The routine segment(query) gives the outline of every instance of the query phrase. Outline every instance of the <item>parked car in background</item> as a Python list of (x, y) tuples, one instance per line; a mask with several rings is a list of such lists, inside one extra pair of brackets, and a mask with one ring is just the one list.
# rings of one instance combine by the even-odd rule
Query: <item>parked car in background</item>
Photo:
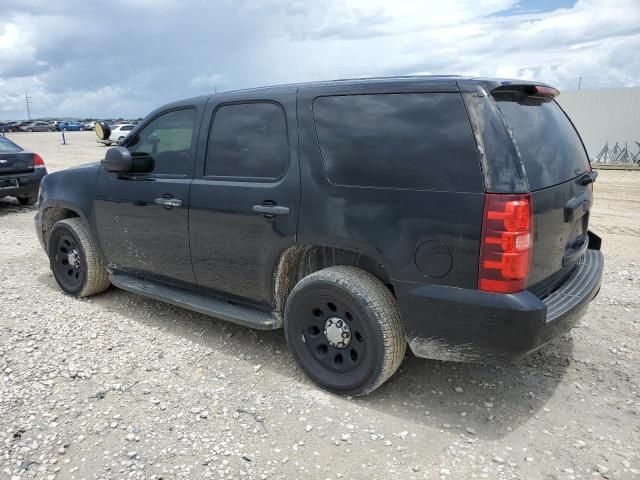
[(28, 123), (19, 127), (19, 131), (26, 132), (36, 132), (55, 131), (55, 127), (51, 123), (40, 121), (36, 121), (34, 122)]
[(16, 197), (22, 205), (31, 205), (37, 202), (38, 191), (41, 180), (47, 173), (43, 159), (36, 153), (24, 151), (22, 148), (4, 136), (0, 136), (0, 198), (11, 196)]
[(476, 362), (513, 362), (573, 328), (599, 290), (603, 271), (601, 239), (588, 228), (596, 177), (578, 132), (555, 99), (558, 90), (537, 82), (455, 77), (406, 77), (314, 83), (231, 92), (177, 102), (155, 110), (118, 146), (108, 150), (103, 161), (53, 173), (43, 180), (35, 228), (58, 284), (66, 294), (83, 297), (103, 292), (110, 285), (257, 329), (283, 328), (290, 352), (306, 374), (328, 390), (352, 396), (370, 393), (394, 374), (409, 347), (417, 357)]
[(94, 130), (95, 128), (95, 121), (90, 121), (92, 122), (85, 123), (84, 126), (84, 130)]
[(30, 123), (32, 123), (28, 121), (11, 121), (13, 122), (8, 122), (4, 129), (5, 132), (19, 132), (21, 126), (26, 125)]
[(67, 122), (62, 122), (58, 123), (57, 128), (60, 131), (64, 130), (67, 131), (80, 131), (84, 130), (84, 125), (81, 124), (77, 122), (69, 121)]
[(135, 128), (135, 124), (120, 124), (111, 128), (111, 133), (110, 138), (114, 141), (118, 141), (122, 140)]

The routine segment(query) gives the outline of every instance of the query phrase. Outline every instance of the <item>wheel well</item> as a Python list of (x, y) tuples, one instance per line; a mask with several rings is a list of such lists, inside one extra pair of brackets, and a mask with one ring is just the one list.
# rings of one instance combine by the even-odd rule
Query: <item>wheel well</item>
[(42, 232), (45, 246), (47, 245), (50, 231), (57, 222), (64, 219), (69, 218), (80, 217), (77, 213), (72, 210), (62, 207), (51, 207), (44, 210), (42, 216)]
[(331, 266), (342, 265), (355, 266), (371, 273), (384, 283), (390, 290), (395, 295), (391, 281), (381, 262), (369, 256), (360, 253), (333, 247), (305, 245), (290, 247), (282, 253), (274, 273), (274, 308), (276, 312), (282, 313), (289, 295), (297, 283), (306, 276), (314, 272)]

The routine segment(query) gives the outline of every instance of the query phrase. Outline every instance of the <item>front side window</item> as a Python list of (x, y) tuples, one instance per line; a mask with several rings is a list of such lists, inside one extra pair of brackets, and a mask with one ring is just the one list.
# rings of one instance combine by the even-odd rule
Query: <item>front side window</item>
[(285, 113), (281, 106), (272, 103), (261, 102), (255, 103), (224, 105), (216, 111), (210, 134), (205, 172), (206, 176), (274, 179), (282, 175), (288, 163), (289, 151)]
[(127, 146), (136, 164), (149, 166), (144, 171), (155, 174), (164, 175), (173, 175), (182, 176), (191, 174), (193, 162), (192, 155), (192, 144), (196, 113), (195, 109), (190, 108), (165, 113), (157, 117), (144, 127), (131, 141)]

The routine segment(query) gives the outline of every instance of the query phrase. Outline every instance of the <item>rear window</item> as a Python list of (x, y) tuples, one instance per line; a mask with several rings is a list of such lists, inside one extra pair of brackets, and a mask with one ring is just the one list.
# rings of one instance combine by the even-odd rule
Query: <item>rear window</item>
[(511, 131), (525, 167), (531, 191), (537, 190), (559, 184), (576, 177), (589, 169), (588, 158), (584, 147), (575, 129), (568, 118), (555, 101), (520, 103), (506, 96), (502, 99), (499, 95), (496, 99), (497, 105)]
[(9, 140), (2, 136), (0, 136), (0, 152), (18, 152), (22, 150), (22, 149), (15, 144)]
[(285, 112), (280, 105), (264, 102), (224, 105), (216, 111), (212, 124), (207, 155), (205, 175), (209, 176), (262, 179), (276, 179), (285, 171), (290, 156)]
[(353, 95), (320, 97), (314, 101), (313, 111), (322, 158), (328, 179), (335, 184), (353, 186), (459, 191), (482, 191), (483, 185), (475, 144), (461, 96), (456, 93), (409, 93), (402, 94)]

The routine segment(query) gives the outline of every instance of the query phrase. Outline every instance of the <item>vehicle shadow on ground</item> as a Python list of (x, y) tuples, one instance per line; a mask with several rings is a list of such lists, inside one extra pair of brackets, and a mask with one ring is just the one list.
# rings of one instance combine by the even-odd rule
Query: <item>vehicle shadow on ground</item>
[(405, 418), (411, 424), (425, 425), (481, 438), (499, 439), (537, 415), (553, 395), (571, 363), (574, 349), (572, 336), (568, 334), (551, 342), (533, 355), (514, 364), (494, 365), (447, 362), (417, 358), (409, 351), (399, 372), (378, 390), (367, 397), (354, 399), (370, 408)]
[[(368, 396), (335, 400), (351, 402), (360, 408), (370, 409), (400, 418), (410, 428), (440, 429), (488, 439), (499, 439), (529, 420), (541, 410), (556, 390), (572, 360), (574, 343), (571, 335), (565, 335), (547, 345), (537, 353), (513, 365), (501, 365), (468, 364), (421, 359), (408, 352), (400, 369), (387, 383)], [(290, 385), (296, 382), (308, 389), (319, 389), (296, 367), (293, 359), (288, 353), (283, 331), (257, 331), (176, 307), (111, 287), (106, 293), (91, 298), (91, 302), (102, 310), (117, 313), (138, 323), (157, 328), (174, 336), (232, 356), (244, 353), (244, 359), (256, 365), (261, 364), (263, 375), (278, 375), (273, 384), (275, 389), (279, 384)], [(40, 275), (39, 282), (45, 286), (59, 291), (52, 274)]]
[(35, 212), (37, 207), (33, 206), (23, 206), (13, 197), (5, 197), (0, 199), (0, 217), (11, 214), (18, 213), (23, 213), (31, 211)]

